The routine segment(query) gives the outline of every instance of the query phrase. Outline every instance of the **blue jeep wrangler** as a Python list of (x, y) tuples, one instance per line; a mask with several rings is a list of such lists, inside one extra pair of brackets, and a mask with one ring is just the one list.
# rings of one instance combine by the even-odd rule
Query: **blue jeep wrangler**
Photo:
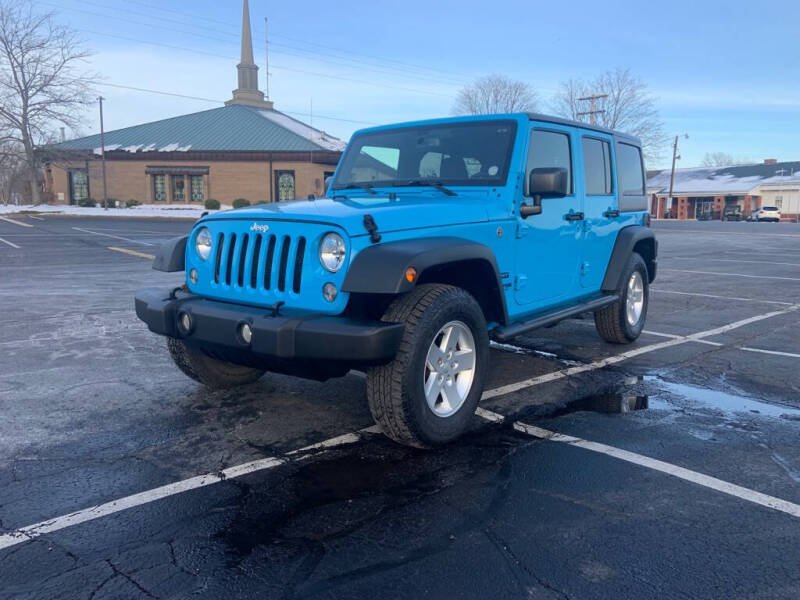
[(424, 448), (452, 441), (467, 428), (483, 392), (487, 374), (490, 339), (501, 341), (585, 312), (593, 312), (598, 333), (610, 343), (629, 343), (641, 335), (648, 307), (648, 287), (656, 275), (657, 242), (649, 227), (640, 141), (625, 134), (535, 113), (442, 119), (366, 129), (354, 134), (328, 187), (327, 198), (255, 206), (207, 216), (197, 222), (190, 235), (164, 244), (154, 262), (156, 270), (186, 272), (186, 285), (172, 290), (143, 290), (136, 294), (136, 312), (152, 331), (167, 337), (168, 349), (178, 368), (191, 378), (213, 388), (250, 384), (269, 371), (322, 380), (359, 369), (367, 372), (367, 398), (374, 419), (392, 440)]

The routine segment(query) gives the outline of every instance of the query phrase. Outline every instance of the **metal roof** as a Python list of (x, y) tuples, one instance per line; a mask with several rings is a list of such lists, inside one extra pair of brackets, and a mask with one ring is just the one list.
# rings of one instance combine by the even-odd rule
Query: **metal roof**
[[(106, 151), (149, 152), (229, 151), (285, 152), (298, 151), (342, 151), (345, 145), (341, 140), (309, 126), (278, 111), (239, 105), (231, 105), (111, 131), (105, 133)], [(90, 150), (98, 152), (101, 144), (100, 134), (59, 143), (56, 148), (67, 150)]]
[[(800, 183), (800, 161), (766, 164), (757, 164), (721, 167), (708, 167), (681, 169), (676, 169), (673, 192), (674, 196), (746, 195), (760, 186), (767, 185), (771, 186)], [(647, 181), (647, 189), (652, 193), (668, 193), (671, 171), (667, 169), (649, 174)]]

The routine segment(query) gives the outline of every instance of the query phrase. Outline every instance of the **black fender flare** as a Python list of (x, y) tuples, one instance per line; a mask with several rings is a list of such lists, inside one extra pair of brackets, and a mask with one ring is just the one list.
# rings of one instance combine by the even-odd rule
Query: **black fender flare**
[(636, 245), (643, 241), (648, 244), (652, 244), (652, 256), (644, 256), (648, 271), (649, 282), (653, 281), (656, 275), (658, 242), (653, 231), (646, 227), (639, 225), (634, 225), (623, 228), (619, 231), (606, 271), (602, 286), (602, 291), (613, 291), (618, 290), (623, 271)]
[(188, 239), (188, 235), (170, 239), (162, 244), (158, 250), (154, 259), (152, 269), (167, 272), (177, 272), (185, 270), (185, 259), (186, 247)]
[[(416, 286), (426, 270), (436, 267), (471, 260), (479, 260), (487, 262), (493, 274), (502, 309), (502, 316), (507, 321), (507, 310), (501, 275), (492, 249), (486, 245), (458, 237), (438, 237), (420, 238), (372, 245), (358, 253), (353, 259), (342, 286), (342, 291), (353, 293), (389, 294), (395, 295), (409, 292)], [(414, 267), (419, 275), (417, 281), (409, 282), (405, 276), (406, 270), (410, 267)]]

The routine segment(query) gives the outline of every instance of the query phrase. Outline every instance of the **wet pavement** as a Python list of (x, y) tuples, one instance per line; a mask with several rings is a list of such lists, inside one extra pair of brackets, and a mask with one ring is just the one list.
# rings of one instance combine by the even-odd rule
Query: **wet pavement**
[[(162, 340), (150, 334), (133, 313), (132, 292), (139, 287), (180, 283), (180, 276), (153, 272), (147, 259), (108, 247), (152, 254), (160, 241), (189, 230), (190, 221), (50, 217), (24, 228), (0, 220), (0, 236), (21, 247), (0, 246), (0, 416), (0, 534), (190, 478), (275, 456), (281, 464), (168, 496), (0, 548), (0, 598), (638, 598), (800, 598), (800, 517), (579, 446), (534, 438), (513, 428), (518, 421), (674, 465), (795, 504), (800, 504), (800, 311), (790, 309), (800, 297), (800, 227), (788, 224), (656, 223), (660, 246), (659, 278), (653, 288), (646, 332), (634, 345), (621, 347), (602, 343), (589, 319), (571, 320), (492, 348), (490, 390), (511, 390), (485, 399), (482, 408), (507, 418), (495, 423), (476, 417), (472, 431), (455, 445), (429, 452), (400, 447), (370, 430), (341, 445), (289, 454), (294, 450), (372, 426), (359, 373), (320, 384), (271, 374), (237, 391), (208, 392), (181, 375), (170, 362)], [(596, 363), (638, 348), (643, 352), (600, 367)], [(691, 342), (676, 338), (719, 328), (720, 332)]]

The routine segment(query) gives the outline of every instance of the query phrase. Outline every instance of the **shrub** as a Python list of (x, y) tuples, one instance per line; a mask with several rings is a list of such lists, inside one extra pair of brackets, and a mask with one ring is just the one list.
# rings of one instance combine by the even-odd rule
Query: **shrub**
[(91, 198), (86, 198), (78, 201), (78, 205), (81, 207), (96, 207), (97, 204), (95, 200)]
[(251, 205), (250, 201), (244, 198), (238, 198), (233, 201), (232, 205), (234, 209), (245, 207)]
[(137, 206), (138, 206), (142, 203), (135, 199), (131, 199), (125, 202), (125, 204), (126, 208), (131, 208)]
[(216, 210), (220, 209), (220, 202), (217, 200), (209, 198), (205, 201), (204, 206), (206, 209), (211, 210)]

